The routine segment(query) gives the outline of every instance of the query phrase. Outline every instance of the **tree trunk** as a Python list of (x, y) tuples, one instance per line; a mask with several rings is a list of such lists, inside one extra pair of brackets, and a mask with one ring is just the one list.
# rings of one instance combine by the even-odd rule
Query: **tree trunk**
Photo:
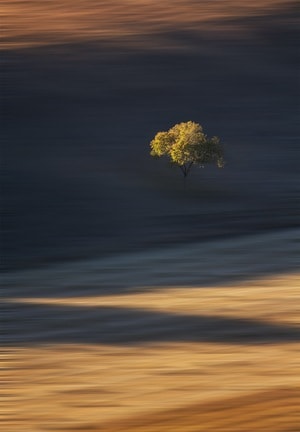
[(184, 193), (186, 190), (186, 183), (187, 175), (185, 172), (183, 182)]
[(184, 191), (186, 191), (186, 179), (191, 168), (193, 164), (193, 162), (191, 162), (187, 165), (181, 165), (180, 168), (183, 174), (184, 180), (183, 178), (183, 183)]

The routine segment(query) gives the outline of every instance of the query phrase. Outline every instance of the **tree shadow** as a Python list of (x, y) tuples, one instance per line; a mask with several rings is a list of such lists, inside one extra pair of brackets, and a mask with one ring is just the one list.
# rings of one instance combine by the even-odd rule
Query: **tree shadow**
[(300, 327), (267, 323), (258, 320), (215, 316), (188, 315), (153, 311), (141, 309), (114, 307), (53, 306), (11, 302), (5, 302), (3, 306), (3, 346), (22, 346), (57, 343), (66, 344), (70, 343), (89, 344), (137, 345), (150, 343), (173, 342), (203, 342), (247, 345), (256, 344), (291, 343), (300, 341)]

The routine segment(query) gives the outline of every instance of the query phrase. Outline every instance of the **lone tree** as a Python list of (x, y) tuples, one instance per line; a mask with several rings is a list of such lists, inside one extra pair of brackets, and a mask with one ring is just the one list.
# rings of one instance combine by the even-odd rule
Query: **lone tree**
[(166, 132), (158, 132), (150, 143), (151, 151), (151, 156), (156, 157), (166, 156), (170, 159), (171, 163), (178, 165), (182, 172), (185, 180), (188, 175), (193, 164), (197, 164), (203, 167), (207, 164), (215, 163), (220, 168), (224, 166), (223, 151), (219, 138), (215, 136), (208, 138), (204, 133), (201, 125), (191, 121), (178, 123)]

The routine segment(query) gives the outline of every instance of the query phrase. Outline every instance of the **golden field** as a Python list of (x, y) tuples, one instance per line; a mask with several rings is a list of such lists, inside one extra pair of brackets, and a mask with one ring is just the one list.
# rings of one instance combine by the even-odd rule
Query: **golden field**
[[(199, 30), (199, 25), (204, 29), (218, 29), (225, 25), (227, 20), (231, 21), (269, 13), (291, 3), (286, 0), (257, 0), (250, 2), (243, 2), (236, 0), (211, 2), (207, 0), (202, 2), (176, 0), (171, 3), (154, 0), (114, 0), (110, 1), (104, 0), (99, 1), (91, 0), (86, 1), (58, 0), (43, 2), (37, 0), (21, 1), (2, 1), (0, 12), (4, 24), (2, 30), (2, 48), (13, 48), (28, 47), (87, 40), (118, 40), (124, 42), (124, 38), (131, 44), (135, 45), (140, 42), (136, 39), (143, 36), (176, 30)], [(147, 46), (151, 45), (151, 41), (147, 41)]]
[[(297, 40), (298, 32), (296, 2), (287, 0), (222, 1), (94, 0), (11, 0), (0, 3), (1, 47), (4, 58), (3, 88), (5, 117), (4, 188), (3, 235), (7, 257), (1, 265), (7, 270), (2, 279), (1, 426), (7, 432), (74, 431), (139, 432), (300, 432), (300, 387), (299, 224), (298, 109)], [(218, 135), (224, 144), (226, 164), (224, 170), (193, 169), (185, 191), (179, 173), (165, 162), (151, 160), (149, 142), (156, 132), (187, 120), (199, 121), (209, 136)]]
[(8, 324), (9, 341), (1, 352), (5, 383), (2, 422), (6, 430), (23, 431), (199, 431), (298, 431), (300, 426), (299, 405), (300, 399), (299, 326), (299, 274), (292, 270), (298, 251), (298, 231), (288, 231), (209, 243), (66, 264), (7, 275), (5, 305), (10, 317)]

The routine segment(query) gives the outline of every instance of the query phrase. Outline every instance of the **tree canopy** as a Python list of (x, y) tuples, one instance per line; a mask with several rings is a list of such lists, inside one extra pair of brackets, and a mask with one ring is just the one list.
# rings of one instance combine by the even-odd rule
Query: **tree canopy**
[(187, 176), (193, 164), (197, 164), (201, 166), (208, 164), (215, 163), (219, 168), (224, 166), (223, 149), (219, 139), (216, 135), (210, 138), (205, 135), (201, 125), (191, 121), (178, 123), (167, 131), (157, 133), (150, 144), (151, 150), (151, 156), (158, 157), (167, 156), (171, 162), (179, 166), (184, 176)]

